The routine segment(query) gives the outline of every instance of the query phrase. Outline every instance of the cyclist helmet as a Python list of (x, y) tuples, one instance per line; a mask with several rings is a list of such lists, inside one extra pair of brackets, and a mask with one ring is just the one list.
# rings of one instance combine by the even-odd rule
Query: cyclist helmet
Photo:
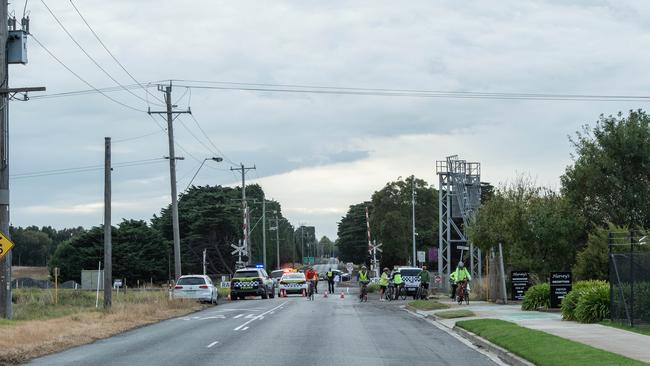
[(464, 266), (464, 264), (461, 260), (458, 264), (459, 269), (460, 268), (463, 268)]
[(386, 266), (383, 270), (384, 272), (388, 272), (389, 270)]
[(364, 265), (363, 264), (361, 268), (363, 269), (367, 269), (368, 268)]

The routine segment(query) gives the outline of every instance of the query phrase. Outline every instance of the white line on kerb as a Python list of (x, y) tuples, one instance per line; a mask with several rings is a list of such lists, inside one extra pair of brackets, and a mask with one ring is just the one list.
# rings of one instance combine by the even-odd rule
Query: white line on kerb
[(265, 315), (282, 307), (286, 304), (284, 303), (283, 303), (255, 317), (251, 319), (239, 326), (233, 329), (236, 331), (237, 331), (248, 325), (250, 323), (264, 316)]
[(210, 343), (207, 347), (207, 348), (211, 348), (212, 347), (218, 343), (218, 341), (217, 341)]

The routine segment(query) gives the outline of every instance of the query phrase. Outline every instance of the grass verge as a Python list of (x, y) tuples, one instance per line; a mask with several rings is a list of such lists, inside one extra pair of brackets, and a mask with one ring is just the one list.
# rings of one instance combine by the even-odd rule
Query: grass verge
[(480, 319), (460, 321), (456, 323), (457, 326), (473, 333), (518, 355), (539, 366), (598, 366), (627, 365), (631, 366), (648, 364), (622, 356), (540, 331), (525, 328), (510, 322), (493, 319)]
[(100, 309), (95, 309), (95, 293), (77, 290), (60, 291), (58, 304), (50, 303), (51, 290), (27, 289), (17, 289), (15, 293), (15, 320), (0, 322), (0, 365), (13, 365), (22, 363), (30, 359), (109, 337), (127, 330), (185, 314), (201, 309), (203, 306), (193, 301), (169, 300), (167, 291), (130, 291), (126, 294), (114, 295), (112, 309), (105, 311), (101, 308), (103, 300), (100, 295)]
[(476, 316), (474, 315), (476, 314), (469, 310), (463, 309), (459, 309), (461, 310), (455, 310), (443, 311), (435, 313), (436, 316), (442, 318), (447, 319), (458, 318)]
[(448, 309), (449, 307), (448, 305), (432, 300), (415, 300), (409, 302), (408, 305), (416, 309), (426, 311), (444, 309)]
[(618, 323), (613, 322), (610, 320), (604, 320), (599, 323), (599, 324), (628, 331), (650, 336), (650, 326), (642, 326), (632, 327)]

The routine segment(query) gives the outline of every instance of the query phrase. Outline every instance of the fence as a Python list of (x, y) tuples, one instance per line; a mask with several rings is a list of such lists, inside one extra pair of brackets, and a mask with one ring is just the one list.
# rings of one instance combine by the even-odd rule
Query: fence
[(610, 311), (611, 321), (631, 326), (644, 327), (650, 327), (650, 252), (646, 240), (646, 236), (638, 232), (631, 232), (627, 233), (609, 233), (609, 271), (610, 293)]

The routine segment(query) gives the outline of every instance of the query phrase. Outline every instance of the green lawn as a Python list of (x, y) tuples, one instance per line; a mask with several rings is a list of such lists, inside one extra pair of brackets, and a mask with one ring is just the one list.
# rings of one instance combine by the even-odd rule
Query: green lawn
[(621, 365), (630, 366), (647, 364), (640, 361), (636, 361), (629, 358), (595, 348), (546, 333), (541, 331), (528, 329), (509, 322), (493, 319), (480, 319), (460, 321), (456, 323), (457, 326), (480, 336), (530, 361), (539, 366), (612, 366)]
[(449, 308), (449, 306), (440, 302), (431, 300), (415, 300), (410, 302), (407, 304), (419, 310), (429, 311), (430, 310), (434, 310), (445, 309)]
[(475, 315), (472, 311), (464, 309), (458, 309), (460, 310), (455, 310), (443, 311), (435, 313), (435, 315), (441, 318), (447, 319), (456, 318), (466, 317), (470, 317)]
[(612, 327), (641, 334), (645, 335), (650, 336), (650, 326), (638, 326), (632, 327), (618, 323), (612, 322), (609, 320), (605, 320), (599, 323), (602, 325), (608, 326)]

